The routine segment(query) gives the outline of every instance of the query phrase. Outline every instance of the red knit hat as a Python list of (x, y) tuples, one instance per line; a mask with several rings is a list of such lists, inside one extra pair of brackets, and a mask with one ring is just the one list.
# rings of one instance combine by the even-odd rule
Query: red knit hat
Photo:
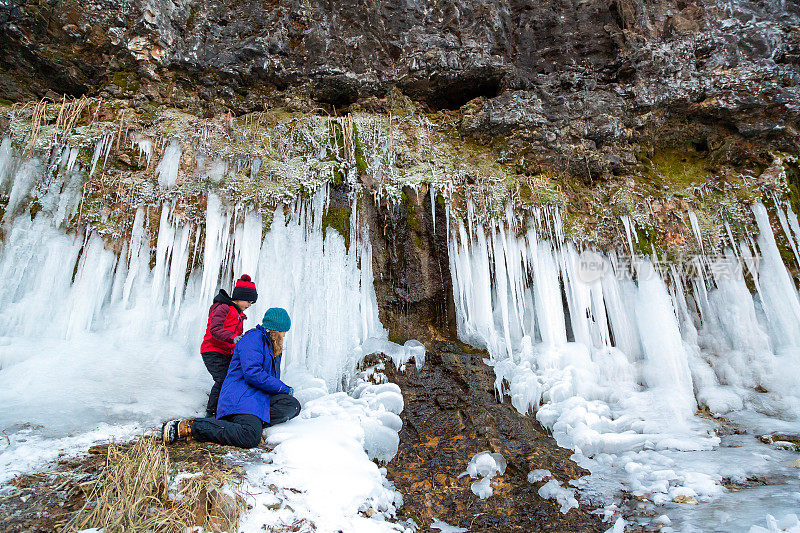
[(250, 276), (246, 274), (243, 274), (240, 279), (236, 281), (231, 297), (232, 300), (241, 300), (253, 302), (257, 301), (257, 293), (255, 284), (251, 280)]

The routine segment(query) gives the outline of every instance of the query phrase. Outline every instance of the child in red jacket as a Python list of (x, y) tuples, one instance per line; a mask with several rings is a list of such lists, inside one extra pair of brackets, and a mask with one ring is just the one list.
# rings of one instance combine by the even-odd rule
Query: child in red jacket
[(205, 364), (214, 381), (207, 404), (206, 417), (215, 418), (219, 394), (227, 372), (236, 341), (243, 335), (243, 322), (247, 318), (244, 313), (257, 299), (257, 293), (255, 285), (247, 274), (243, 274), (236, 282), (232, 295), (228, 296), (225, 290), (220, 290), (210, 307), (207, 328), (201, 347), (201, 354)]

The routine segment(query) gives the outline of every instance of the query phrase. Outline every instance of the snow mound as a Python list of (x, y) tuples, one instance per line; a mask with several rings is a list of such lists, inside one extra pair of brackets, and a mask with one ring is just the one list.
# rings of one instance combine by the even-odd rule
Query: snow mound
[[(402, 504), (402, 497), (386, 477), (386, 470), (375, 464), (372, 459), (389, 460), (397, 451), (397, 434), (396, 413), (387, 410), (386, 403), (374, 400), (382, 395), (400, 393), (391, 387), (361, 382), (351, 395), (341, 392), (320, 395), (304, 404), (300, 415), (287, 423), (267, 429), (264, 437), (273, 450), (262, 454), (258, 462), (245, 465), (248, 485), (243, 493), (251, 495), (253, 508), (240, 523), (241, 531), (259, 531), (265, 528), (281, 528), (302, 524), (320, 531), (351, 531), (355, 532), (404, 531), (405, 525), (388, 522)], [(387, 402), (394, 408), (397, 403)]]
[(800, 520), (796, 514), (788, 514), (782, 520), (777, 520), (771, 515), (767, 515), (766, 518), (767, 527), (755, 526), (750, 528), (749, 533), (778, 533), (782, 532), (791, 533), (800, 533)]

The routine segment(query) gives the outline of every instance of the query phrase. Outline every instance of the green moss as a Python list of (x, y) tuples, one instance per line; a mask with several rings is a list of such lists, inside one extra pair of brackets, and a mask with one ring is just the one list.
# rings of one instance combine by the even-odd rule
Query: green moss
[(708, 182), (712, 177), (707, 167), (707, 159), (695, 151), (679, 149), (657, 149), (650, 160), (651, 166), (645, 164), (645, 168), (649, 170), (656, 177), (661, 179), (664, 184), (677, 187)]
[(122, 71), (118, 71), (108, 76), (108, 85), (113, 84), (119, 87), (125, 92), (134, 91), (134, 92), (139, 90), (140, 86), (139, 76), (134, 72)]
[(349, 250), (350, 240), (350, 215), (348, 209), (344, 207), (338, 207), (330, 206), (322, 218), (322, 224), (323, 236), (325, 236), (326, 231), (329, 227), (335, 230), (344, 238), (345, 245)]
[(364, 149), (365, 145), (359, 137), (357, 127), (354, 123), (353, 128), (354, 151), (355, 153), (356, 165), (359, 176), (367, 173), (368, 166), (364, 154)]
[(407, 218), (409, 226), (414, 232), (419, 233), (422, 231), (422, 226), (415, 209), (412, 201), (406, 187), (404, 187), (401, 193), (401, 202), (405, 209), (407, 214)]
[(656, 228), (651, 226), (643, 227), (636, 227), (636, 239), (634, 239), (633, 246), (635, 252), (640, 255), (651, 256), (654, 251), (659, 251), (657, 244), (657, 240), (658, 236)]
[(398, 331), (393, 329), (388, 332), (388, 340), (395, 343), (400, 344), (404, 344), (408, 339)]

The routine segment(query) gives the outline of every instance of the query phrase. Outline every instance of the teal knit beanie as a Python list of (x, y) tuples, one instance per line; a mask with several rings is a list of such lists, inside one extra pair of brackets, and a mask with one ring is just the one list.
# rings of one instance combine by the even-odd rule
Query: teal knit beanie
[(282, 308), (271, 308), (266, 311), (263, 319), (262, 324), (265, 329), (275, 331), (285, 332), (289, 330), (291, 325), (291, 320), (286, 310)]

